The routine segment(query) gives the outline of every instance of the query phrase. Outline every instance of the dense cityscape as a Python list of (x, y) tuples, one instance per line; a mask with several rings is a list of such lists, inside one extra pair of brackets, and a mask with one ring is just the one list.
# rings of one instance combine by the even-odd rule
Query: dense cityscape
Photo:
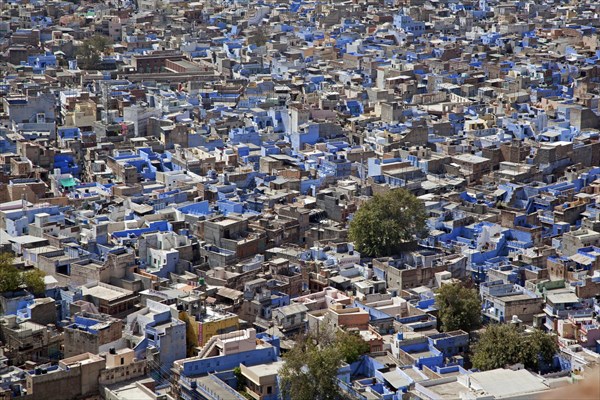
[(387, 400), (600, 399), (600, 3), (592, 0), (499, 1), (493, 0), (0, 0), (0, 400)]

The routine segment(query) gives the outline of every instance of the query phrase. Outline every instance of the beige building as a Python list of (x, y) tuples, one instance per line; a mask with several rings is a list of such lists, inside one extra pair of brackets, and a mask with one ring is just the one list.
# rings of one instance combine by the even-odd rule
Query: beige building
[(125, 349), (116, 350), (112, 349), (107, 353), (100, 354), (106, 361), (106, 368), (100, 372), (98, 379), (99, 383), (104, 386), (126, 381), (135, 378), (145, 376), (147, 373), (147, 364), (146, 360), (136, 360), (134, 349), (124, 348)]
[(58, 332), (55, 328), (50, 325), (43, 325), (29, 321), (17, 321), (17, 315), (7, 315), (0, 320), (0, 340), (4, 345), (6, 354), (16, 366), (28, 360), (37, 361), (43, 361), (58, 354), (63, 340), (63, 334)]
[(42, 368), (36, 369), (33, 374), (27, 374), (26, 383), (28, 394), (32, 395), (35, 400), (58, 400), (79, 398), (94, 395), (99, 392), (99, 384), (98, 377), (101, 370), (105, 368), (105, 360), (100, 356), (89, 353), (85, 353), (74, 357), (64, 359), (58, 363), (58, 367)]
[(55, 366), (40, 367), (34, 370), (33, 374), (26, 374), (26, 385), (28, 393), (33, 399), (40, 400), (87, 399), (98, 399), (103, 386), (113, 385), (118, 383), (145, 376), (147, 372), (146, 360), (136, 360), (134, 356), (134, 350), (130, 349), (116, 350), (112, 349), (107, 353), (99, 354), (85, 353), (64, 359)]
[(255, 365), (257, 366), (248, 367), (242, 364), (240, 366), (242, 375), (247, 378), (246, 393), (256, 400), (262, 400), (267, 397), (271, 397), (278, 392), (278, 386), (277, 379), (278, 371), (283, 367), (283, 361), (273, 362), (274, 363)]
[[(80, 313), (75, 316), (75, 323), (69, 325), (64, 328), (65, 341), (63, 350), (65, 358), (88, 352), (95, 354), (99, 353), (103, 346), (116, 341), (122, 337), (123, 324), (122, 320), (114, 318), (104, 314), (90, 315), (86, 313)], [(87, 323), (94, 322), (96, 323), (88, 326), (77, 323), (77, 317), (82, 317)]]
[(473, 154), (460, 154), (452, 156), (452, 162), (445, 167), (448, 173), (465, 177), (469, 182), (478, 182), (483, 176), (491, 171), (491, 161), (486, 158), (477, 156)]
[(97, 119), (97, 104), (93, 100), (89, 99), (81, 100), (74, 104), (72, 111), (66, 113), (65, 117), (65, 121), (64, 125), (68, 127), (91, 128), (93, 124)]

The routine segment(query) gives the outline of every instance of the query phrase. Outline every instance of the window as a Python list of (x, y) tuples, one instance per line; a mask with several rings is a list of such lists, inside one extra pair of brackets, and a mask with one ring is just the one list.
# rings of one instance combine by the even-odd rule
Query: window
[(120, 362), (121, 365), (124, 365), (124, 357), (121, 357)]
[(272, 388), (273, 387), (269, 386), (267, 388), (267, 394), (272, 394)]

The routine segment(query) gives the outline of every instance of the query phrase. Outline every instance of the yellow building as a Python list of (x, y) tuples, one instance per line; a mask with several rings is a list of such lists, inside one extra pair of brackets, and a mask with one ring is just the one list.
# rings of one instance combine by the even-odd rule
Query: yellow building
[(226, 312), (219, 312), (208, 308), (205, 315), (198, 319), (198, 343), (200, 347), (207, 343), (210, 338), (215, 335), (232, 332), (240, 329), (239, 320), (238, 316), (234, 314)]
[(84, 99), (86, 100), (81, 100), (74, 104), (73, 111), (68, 112), (65, 116), (65, 126), (83, 128), (87, 127), (91, 127), (97, 118), (97, 104), (93, 100), (89, 99)]

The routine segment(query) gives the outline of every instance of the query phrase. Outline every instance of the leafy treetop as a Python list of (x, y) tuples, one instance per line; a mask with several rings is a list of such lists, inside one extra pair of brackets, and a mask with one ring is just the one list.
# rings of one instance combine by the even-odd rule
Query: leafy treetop
[(20, 271), (14, 264), (14, 257), (8, 253), (2, 253), (0, 256), (0, 292), (6, 292), (17, 291), (24, 288), (36, 294), (40, 294), (44, 292), (45, 288), (44, 278), (45, 274), (41, 271), (37, 269), (33, 269), (26, 271)]
[(377, 194), (362, 205), (354, 215), (350, 224), (349, 233), (350, 238), (354, 243), (361, 254), (371, 257), (382, 257), (395, 255), (403, 249), (407, 242), (413, 241), (416, 235), (424, 234), (427, 216), (424, 204), (406, 189), (395, 189), (382, 194)]
[(528, 334), (519, 331), (513, 324), (495, 324), (488, 326), (475, 347), (473, 358), (473, 366), (481, 370), (489, 370), (519, 363), (523, 364), (528, 369), (539, 371), (544, 364), (549, 365), (558, 350), (556, 338), (537, 329)]
[(462, 330), (469, 332), (478, 328), (481, 324), (481, 302), (478, 294), (475, 289), (469, 288), (460, 283), (455, 283), (451, 284), (443, 284), (436, 294), (436, 305), (439, 311), (439, 318), (444, 331)]
[(330, 331), (322, 330), (318, 332), (313, 332), (299, 337), (294, 348), (284, 355), (284, 364), (280, 372), (282, 397), (294, 400), (335, 400), (342, 397), (337, 382), (337, 371), (343, 362), (351, 363), (357, 361), (361, 355), (369, 351), (369, 345), (358, 334), (342, 331), (334, 333)]

